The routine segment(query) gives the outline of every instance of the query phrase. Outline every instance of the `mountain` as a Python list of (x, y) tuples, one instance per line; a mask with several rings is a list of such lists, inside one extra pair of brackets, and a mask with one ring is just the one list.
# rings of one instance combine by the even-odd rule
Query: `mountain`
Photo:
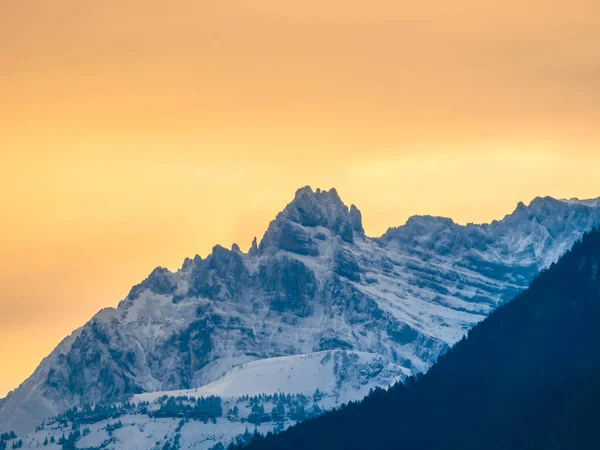
[[(366, 237), (358, 208), (345, 206), (335, 190), (324, 191), (305, 188), (298, 190), (293, 201), (272, 221), (260, 243), (255, 240), (247, 254), (234, 244), (230, 250), (217, 245), (208, 257), (187, 259), (176, 273), (158, 267), (115, 308), (104, 309), (62, 342), (21, 386), (0, 403), (0, 431), (14, 430), (21, 435), (29, 432), (45, 419), (78, 404), (115, 402), (145, 392), (195, 389), (220, 379), (234, 368), (255, 361), (334, 350), (355, 352), (380, 359), (385, 367), (394, 367), (396, 379), (427, 370), (433, 362), (490, 312), (524, 289), (538, 272), (551, 264), (587, 231), (600, 224), (600, 208), (589, 202), (537, 198), (527, 205), (520, 203), (512, 214), (490, 224), (461, 226), (448, 219), (424, 216), (410, 218), (404, 226), (389, 229), (381, 238)], [(333, 398), (341, 398), (334, 383)]]
[(568, 253), (534, 280), (528, 290), (494, 312), (448, 352), (425, 374), (396, 385), (386, 392), (379, 390), (363, 401), (297, 425), (280, 434), (257, 440), (247, 450), (290, 449), (377, 449), (381, 448), (491, 450), (581, 449), (598, 447), (597, 425), (600, 418), (600, 352), (600, 234), (600, 230), (588, 234)]

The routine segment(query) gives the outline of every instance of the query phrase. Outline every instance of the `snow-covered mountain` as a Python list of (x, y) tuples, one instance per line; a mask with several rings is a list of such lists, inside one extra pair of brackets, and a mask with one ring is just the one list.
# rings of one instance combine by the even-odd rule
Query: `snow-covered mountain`
[[(115, 308), (104, 309), (60, 344), (40, 365), (31, 377), (0, 403), (0, 431), (13, 430), (22, 435), (33, 430), (41, 421), (77, 404), (119, 401), (134, 394), (213, 387), (251, 393), (264, 388), (254, 380), (268, 378), (271, 385), (289, 388), (285, 381), (296, 359), (272, 359), (340, 350), (378, 359), (387, 376), (377, 380), (378, 386), (428, 368), (436, 358), (493, 309), (522, 290), (539, 271), (558, 259), (584, 232), (600, 225), (600, 208), (595, 201), (536, 199), (527, 206), (520, 203), (512, 214), (490, 224), (461, 226), (445, 218), (422, 216), (410, 218), (404, 226), (389, 229), (380, 239), (365, 236), (358, 208), (345, 206), (335, 190), (314, 192), (308, 187), (298, 190), (293, 201), (272, 221), (259, 245), (255, 241), (247, 254), (234, 244), (230, 250), (217, 245), (208, 257), (187, 259), (176, 273), (158, 267)], [(338, 403), (362, 395), (362, 389), (343, 384), (329, 392)], [(301, 392), (302, 380), (297, 381), (292, 393)]]

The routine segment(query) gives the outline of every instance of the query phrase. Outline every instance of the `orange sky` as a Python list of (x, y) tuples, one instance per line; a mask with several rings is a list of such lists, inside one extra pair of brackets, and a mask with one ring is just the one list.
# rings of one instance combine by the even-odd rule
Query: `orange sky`
[(185, 256), (206, 255), (214, 244), (248, 246), (300, 186), (336, 187), (344, 200), (361, 208), (368, 235), (380, 235), (387, 227), (402, 224), (409, 215), (423, 213), (449, 216), (460, 222), (489, 221), (511, 211), (519, 200), (527, 201), (537, 195), (600, 197), (600, 4), (595, 0), (415, 1), (389, 0), (354, 1), (224, 0), (213, 2), (193, 0), (21, 0), (0, 3), (0, 397), (19, 384), (58, 341), (103, 306), (114, 305), (157, 265), (178, 269)]

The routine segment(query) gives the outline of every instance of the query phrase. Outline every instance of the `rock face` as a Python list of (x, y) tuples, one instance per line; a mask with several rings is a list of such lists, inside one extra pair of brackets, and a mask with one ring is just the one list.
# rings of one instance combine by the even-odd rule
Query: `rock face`
[(40, 365), (32, 376), (0, 403), (0, 431), (28, 432), (45, 418), (76, 404), (112, 401), (137, 393), (195, 388), (214, 381), (235, 366), (262, 359), (332, 350), (345, 350), (373, 354), (402, 371), (417, 372), (427, 370), (437, 357), (494, 309), (524, 288), (539, 271), (549, 266), (585, 232), (600, 225), (600, 209), (597, 202), (538, 198), (527, 206), (520, 204), (512, 214), (490, 224), (461, 226), (448, 219), (433, 217), (412, 217), (404, 226), (389, 229), (380, 239), (365, 237), (358, 208), (345, 206), (335, 190), (313, 192), (309, 187), (300, 189), (293, 200), (271, 223), (259, 245), (255, 241), (247, 255), (234, 246), (231, 251), (217, 245), (207, 258), (186, 259), (181, 269), (174, 273), (158, 267), (115, 308), (104, 309), (66, 339)]

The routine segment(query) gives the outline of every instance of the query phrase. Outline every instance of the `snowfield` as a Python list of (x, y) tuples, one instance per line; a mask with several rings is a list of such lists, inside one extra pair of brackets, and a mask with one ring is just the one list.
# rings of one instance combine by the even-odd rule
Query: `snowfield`
[(312, 396), (317, 389), (336, 399), (336, 404), (345, 403), (359, 399), (367, 395), (370, 389), (377, 387), (387, 387), (410, 374), (410, 370), (387, 363), (379, 355), (366, 353), (342, 351), (325, 351), (304, 355), (298, 355), (264, 359), (241, 365), (234, 368), (217, 380), (199, 388), (189, 390), (163, 391), (138, 394), (133, 397), (133, 401), (154, 401), (164, 395), (199, 397), (218, 396), (224, 398), (238, 398), (246, 395), (255, 396), (262, 394), (291, 393)]

